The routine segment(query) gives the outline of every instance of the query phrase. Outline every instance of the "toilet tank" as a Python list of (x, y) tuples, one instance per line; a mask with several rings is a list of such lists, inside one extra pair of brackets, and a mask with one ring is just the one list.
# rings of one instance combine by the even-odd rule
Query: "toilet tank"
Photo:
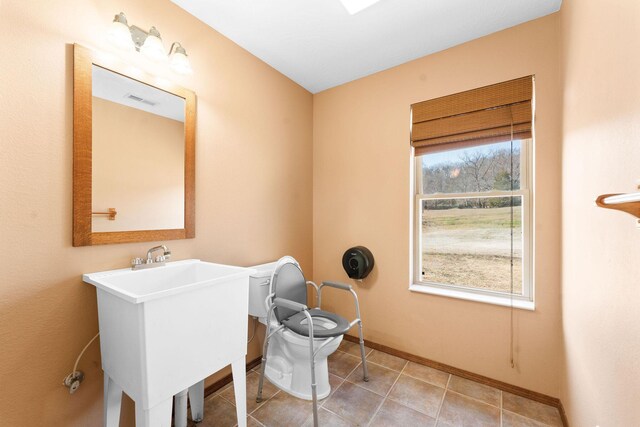
[(249, 277), (249, 306), (248, 315), (261, 318), (266, 318), (267, 314), (267, 310), (265, 306), (265, 300), (269, 293), (271, 276), (276, 266), (277, 261), (267, 263), (250, 267), (258, 271)]

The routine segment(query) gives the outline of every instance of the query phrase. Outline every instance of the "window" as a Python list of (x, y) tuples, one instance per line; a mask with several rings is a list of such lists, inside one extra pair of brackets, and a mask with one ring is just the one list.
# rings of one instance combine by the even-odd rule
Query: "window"
[[(412, 144), (414, 148), (414, 177), (413, 278), (411, 290), (524, 308), (533, 309), (532, 264), (532, 195), (532, 98), (512, 102), (496, 96), (488, 108), (481, 108), (489, 87), (483, 88), (413, 105)], [(472, 92), (474, 100), (462, 111), (448, 110), (445, 117), (430, 118), (429, 102), (442, 106), (445, 99), (456, 108), (460, 108), (460, 99), (469, 98)], [(532, 96), (532, 77), (520, 79), (530, 84)], [(415, 117), (416, 109), (428, 117)], [(490, 120), (476, 120), (482, 115)]]

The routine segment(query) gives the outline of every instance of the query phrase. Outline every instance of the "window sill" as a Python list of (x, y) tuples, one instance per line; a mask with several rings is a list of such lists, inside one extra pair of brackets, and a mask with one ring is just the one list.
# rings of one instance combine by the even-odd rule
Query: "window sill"
[(465, 291), (422, 284), (410, 284), (409, 290), (413, 292), (423, 293), (465, 300), (478, 302), (502, 306), (510, 307), (512, 303), (514, 308), (532, 311), (535, 310), (535, 302), (515, 298), (512, 300), (507, 296), (491, 295)]

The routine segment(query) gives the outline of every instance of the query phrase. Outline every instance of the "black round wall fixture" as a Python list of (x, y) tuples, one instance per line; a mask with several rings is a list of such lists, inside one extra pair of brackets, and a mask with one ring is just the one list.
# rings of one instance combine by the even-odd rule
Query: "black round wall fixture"
[(374, 264), (374, 258), (370, 250), (363, 246), (357, 246), (348, 249), (343, 255), (342, 260), (342, 265), (349, 278), (356, 279), (362, 279), (366, 278), (373, 268)]

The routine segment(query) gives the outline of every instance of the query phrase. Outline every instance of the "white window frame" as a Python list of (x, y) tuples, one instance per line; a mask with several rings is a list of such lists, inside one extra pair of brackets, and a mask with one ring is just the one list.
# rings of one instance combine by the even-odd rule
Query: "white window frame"
[[(534, 218), (534, 199), (533, 194), (534, 184), (533, 173), (534, 169), (533, 138), (521, 140), (520, 169), (520, 189), (512, 191), (499, 191), (443, 194), (443, 193), (429, 195), (421, 194), (423, 188), (422, 177), (422, 157), (413, 155), (415, 150), (411, 149), (411, 173), (413, 177), (411, 181), (411, 225), (410, 247), (412, 256), (410, 264), (411, 276), (410, 291), (430, 294), (517, 308), (528, 310), (535, 310), (534, 267), (534, 234), (533, 230)], [(522, 196), (522, 231), (523, 235), (522, 260), (522, 284), (523, 294), (519, 295), (489, 290), (426, 281), (422, 280), (422, 214), (421, 209), (423, 200), (508, 196)]]

